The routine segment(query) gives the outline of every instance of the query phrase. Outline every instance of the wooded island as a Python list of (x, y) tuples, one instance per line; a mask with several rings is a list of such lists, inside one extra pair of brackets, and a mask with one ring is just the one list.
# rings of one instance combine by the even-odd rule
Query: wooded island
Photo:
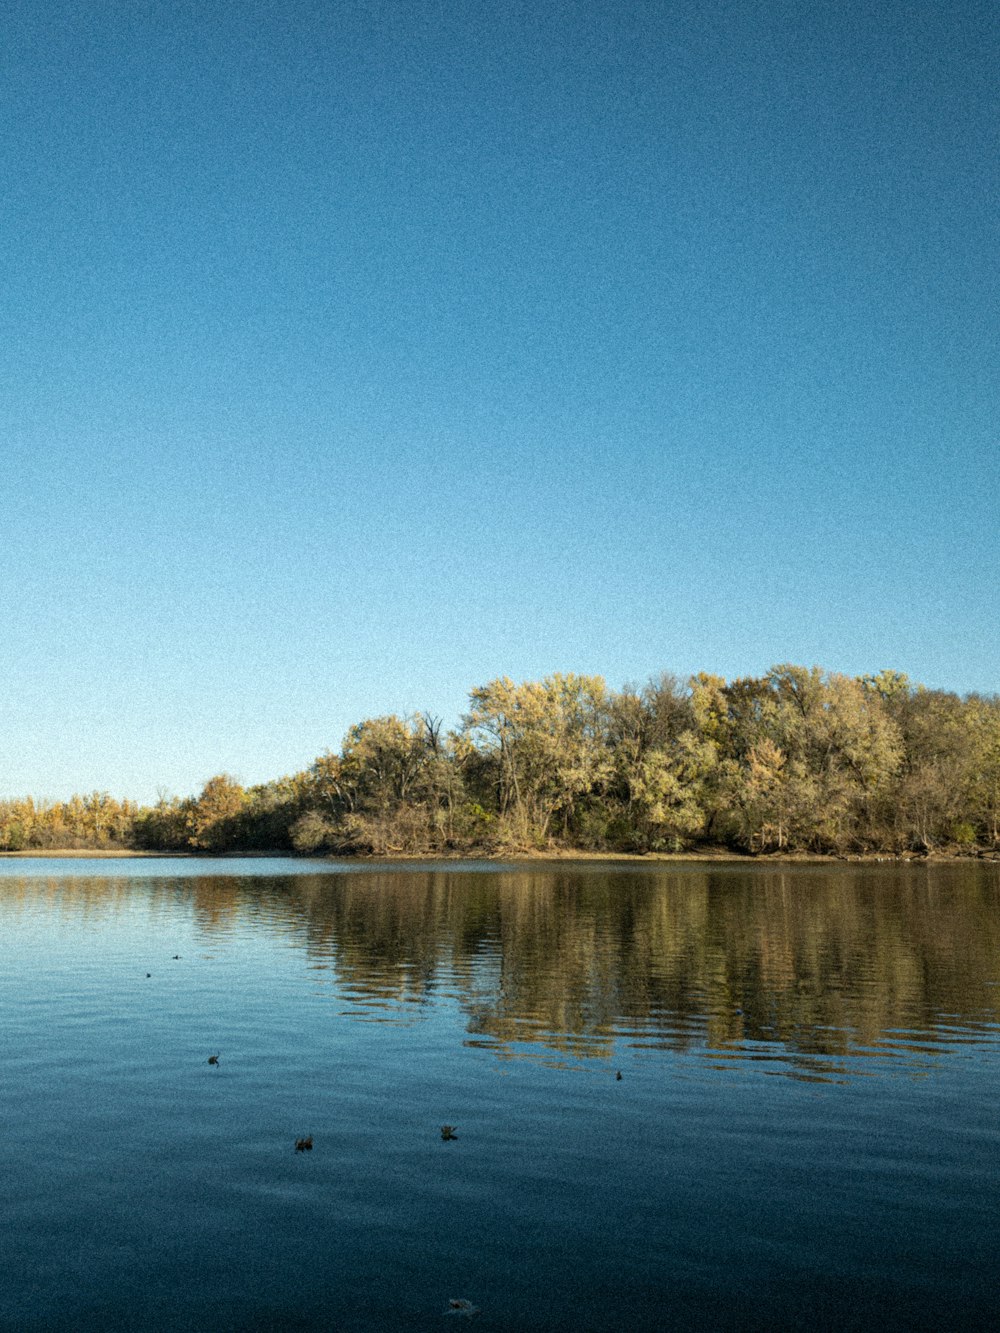
[(348, 854), (507, 854), (555, 849), (633, 853), (696, 851), (709, 846), (744, 853), (792, 851), (843, 854), (1000, 850), (1000, 697), (949, 693), (917, 686), (895, 670), (858, 678), (781, 664), (758, 678), (725, 679), (702, 672), (683, 683), (671, 675), (614, 692), (601, 677), (566, 674), (518, 684), (504, 677), (472, 690), (460, 727), (444, 735), (441, 721), (430, 713), (372, 718), (351, 726), (339, 752), (326, 751), (303, 772), (246, 788), (225, 773), (210, 778), (198, 796), (163, 798), (149, 808), (99, 792), (51, 804), (27, 798), (0, 801), (0, 850), (119, 849), (216, 853), (261, 850)]

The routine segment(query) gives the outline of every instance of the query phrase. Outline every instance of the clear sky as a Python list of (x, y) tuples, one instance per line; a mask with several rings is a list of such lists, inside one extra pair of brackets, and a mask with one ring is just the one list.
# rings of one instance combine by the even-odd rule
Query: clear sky
[(151, 801), (159, 788), (186, 795), (222, 769), (250, 784), (302, 768), (366, 715), (428, 709), (457, 724), (470, 688), (503, 674), (530, 680), (558, 670), (603, 674), (613, 687), (665, 670), (747, 675), (784, 660), (857, 674), (888, 666), (957, 692), (1000, 690), (998, 466), (998, 120), (1000, 7), (983, 2), (611, 0), (274, 0), (10, 0), (0, 56), (0, 462), (0, 793), (60, 798), (96, 788)]

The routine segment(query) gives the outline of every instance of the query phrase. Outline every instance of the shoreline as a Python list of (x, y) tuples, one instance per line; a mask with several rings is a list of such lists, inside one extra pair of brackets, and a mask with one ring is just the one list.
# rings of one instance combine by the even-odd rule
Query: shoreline
[(968, 861), (1000, 862), (1000, 851), (905, 853), (834, 854), (783, 852), (753, 854), (719, 850), (706, 850), (675, 853), (660, 852), (638, 853), (583, 851), (568, 849), (503, 853), (472, 852), (400, 853), (381, 855), (309, 855), (280, 850), (240, 852), (154, 851), (123, 849), (62, 849), (0, 851), (1, 859), (163, 859), (212, 860), (281, 859), (390, 864), (438, 864), (442, 862), (550, 863), (591, 862), (642, 864), (700, 863), (742, 865), (906, 864), (913, 865), (940, 864)]

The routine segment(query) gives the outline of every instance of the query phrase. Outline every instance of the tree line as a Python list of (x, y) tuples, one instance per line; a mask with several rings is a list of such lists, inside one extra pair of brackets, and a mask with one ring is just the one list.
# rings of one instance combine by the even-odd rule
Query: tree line
[(683, 682), (670, 674), (613, 692), (599, 676), (559, 674), (520, 684), (503, 677), (472, 690), (460, 726), (448, 731), (432, 713), (371, 718), (351, 726), (338, 752), (325, 751), (303, 772), (246, 788), (226, 773), (211, 777), (197, 797), (162, 797), (151, 807), (96, 793), (53, 804), (26, 799), (0, 801), (0, 850), (112, 847), (210, 853), (265, 850), (342, 854), (499, 854), (555, 848), (631, 853), (721, 848), (744, 853), (799, 852), (845, 854), (1000, 850), (1000, 698), (925, 689), (895, 670), (859, 677), (782, 664), (761, 676), (732, 680), (702, 672)]

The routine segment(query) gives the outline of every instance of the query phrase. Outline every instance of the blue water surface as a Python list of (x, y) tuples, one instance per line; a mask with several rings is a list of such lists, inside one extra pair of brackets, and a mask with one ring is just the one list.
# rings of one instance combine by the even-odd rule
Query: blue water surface
[(978, 1329), (998, 1327), (1000, 1012), (1000, 874), (996, 866), (792, 868), (559, 866), (382, 866), (260, 859), (64, 861), (0, 860), (0, 1184), (3, 1208), (0, 1327), (13, 1330), (440, 1330), (473, 1318), (483, 1330), (741, 1329)]

